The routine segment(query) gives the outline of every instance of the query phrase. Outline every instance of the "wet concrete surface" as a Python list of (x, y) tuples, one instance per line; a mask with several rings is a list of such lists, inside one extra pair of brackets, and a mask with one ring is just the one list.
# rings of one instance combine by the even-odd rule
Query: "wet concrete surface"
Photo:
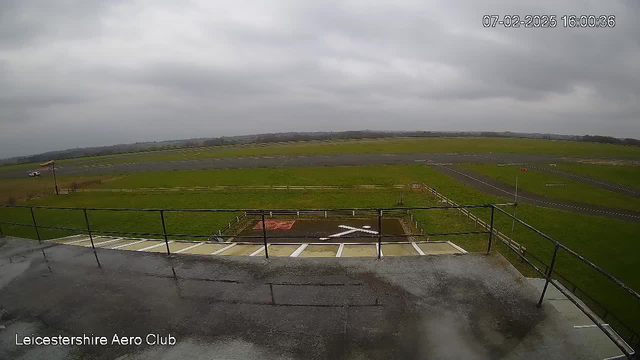
[[(152, 161), (97, 165), (90, 165), (79, 163), (67, 163), (56, 167), (56, 174), (61, 175), (109, 174), (154, 171), (219, 169), (234, 168), (270, 168), (293, 167), (326, 166), (388, 165), (399, 165), (429, 163), (497, 163), (504, 162), (549, 163), (558, 163), (570, 161), (571, 157), (551, 155), (515, 154), (470, 154), (448, 153), (415, 153), (411, 154), (356, 154), (322, 155), (272, 156), (239, 157), (231, 158), (212, 158), (174, 161)], [(29, 169), (17, 169), (0, 171), (0, 178), (17, 178), (26, 177), (29, 172), (34, 171)], [(43, 172), (42, 177), (52, 176), (47, 172)]]
[[(628, 221), (640, 222), (640, 212), (623, 209), (611, 208), (541, 196), (518, 188), (518, 202), (544, 207), (570, 211), (588, 215), (598, 216)], [(504, 199), (508, 201), (513, 201), (515, 196), (515, 187), (501, 182), (490, 177), (478, 173), (472, 170), (460, 167), (452, 166), (433, 166), (433, 168), (451, 177), (460, 182), (470, 186), (478, 190)]]
[[(591, 351), (552, 306), (535, 307), (538, 292), (500, 255), (393, 257), (381, 261), (370, 259), (320, 259), (176, 256), (172, 260), (163, 254), (97, 249), (103, 268), (98, 268), (90, 248), (56, 245), (46, 249), (46, 261), (38, 250), (10, 258), (0, 251), (0, 271), (14, 274), (14, 278), (0, 289), (0, 304), (11, 316), (1, 321), (7, 328), (0, 331), (0, 358), (11, 359), (262, 359), (589, 359)], [(175, 346), (54, 346), (15, 346), (15, 336), (92, 334), (112, 338), (114, 334), (145, 337), (150, 333), (176, 337)], [(27, 240), (11, 238), (3, 240), (16, 246), (33, 244)]]

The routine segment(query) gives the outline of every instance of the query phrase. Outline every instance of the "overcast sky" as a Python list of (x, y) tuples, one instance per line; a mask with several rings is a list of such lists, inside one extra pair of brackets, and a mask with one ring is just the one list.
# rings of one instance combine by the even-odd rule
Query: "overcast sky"
[[(303, 1), (130, 0), (124, 1), (0, 0), (0, 158), (77, 147), (144, 141), (288, 131), (360, 130), (482, 130), (594, 134), (640, 138), (640, 6), (638, 0), (434, 1), (415, 0)], [(483, 28), (482, 17), (486, 14), (557, 14), (558, 22), (556, 29), (531, 29)], [(562, 14), (615, 14), (615, 28), (567, 29), (562, 26)]]

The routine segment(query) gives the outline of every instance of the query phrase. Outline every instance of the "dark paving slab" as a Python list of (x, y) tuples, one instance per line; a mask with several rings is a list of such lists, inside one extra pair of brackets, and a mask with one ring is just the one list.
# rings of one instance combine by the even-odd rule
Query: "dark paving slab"
[[(551, 305), (535, 306), (539, 293), (500, 255), (395, 257), (382, 260), (346, 258), (328, 259), (222, 257), (178, 256), (172, 259), (160, 254), (97, 249), (103, 268), (97, 268), (91, 249), (76, 246), (56, 245), (46, 249), (46, 262), (39, 250), (21, 255), (2, 265), (0, 270), (17, 273), (13, 280), (0, 288), (0, 304), (10, 312), (11, 318), (1, 322), (7, 328), (0, 331), (0, 358), (7, 359), (87, 359), (497, 359), (589, 359), (592, 352)], [(149, 333), (175, 336), (176, 346), (143, 346), (19, 347), (14, 344), (16, 335), (71, 335), (92, 334), (112, 338), (114, 334), (145, 337)]]
[[(640, 222), (640, 212), (633, 211), (622, 209), (611, 208), (582, 203), (551, 198), (539, 195), (520, 189), (518, 189), (518, 202), (544, 207), (565, 210), (584, 214), (604, 217), (628, 221)], [(433, 168), (457, 180), (478, 190), (504, 199), (509, 201), (513, 201), (515, 196), (515, 187), (503, 183), (488, 176), (483, 175), (466, 168), (451, 166), (433, 166)]]

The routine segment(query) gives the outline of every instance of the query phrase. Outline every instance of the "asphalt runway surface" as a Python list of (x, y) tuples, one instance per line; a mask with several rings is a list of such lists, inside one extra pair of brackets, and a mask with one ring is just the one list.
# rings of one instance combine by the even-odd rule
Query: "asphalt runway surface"
[[(184, 170), (259, 168), (305, 167), (316, 166), (347, 166), (370, 165), (399, 165), (428, 163), (433, 164), (488, 163), (558, 163), (571, 161), (571, 157), (548, 155), (511, 154), (478, 154), (416, 153), (414, 154), (357, 154), (323, 155), (268, 156), (221, 158), (213, 158), (171, 161), (153, 161), (135, 162), (95, 165), (79, 163), (69, 163), (56, 166), (56, 173), (60, 175), (83, 175), (159, 171)], [(32, 170), (41, 170), (35, 169), (0, 170), (0, 178), (17, 178), (26, 177)], [(43, 176), (49, 176), (48, 172), (43, 171)]]
[[(41, 250), (29, 245), (26, 252), (20, 249), (28, 241), (24, 239), (0, 238), (0, 303), (6, 312), (0, 321), (0, 358), (7, 359), (234, 359), (470, 359), (597, 359), (594, 349), (548, 301), (541, 308), (535, 307), (540, 293), (499, 254), (484, 255), (397, 257), (378, 261), (371, 259), (316, 259), (282, 258), (268, 260), (246, 257), (221, 258), (177, 255), (173, 258), (158, 254), (99, 249), (98, 255), (103, 268), (98, 268), (91, 249), (57, 244)], [(16, 346), (16, 339), (32, 336), (105, 336), (109, 341), (107, 346)], [(141, 345), (118, 345), (111, 342), (114, 335), (142, 338)], [(148, 335), (175, 338), (175, 345), (148, 344), (146, 340)]]
[[(544, 207), (571, 211), (589, 215), (599, 216), (628, 221), (640, 222), (640, 212), (635, 212), (630, 210), (610, 208), (575, 202), (550, 198), (518, 189), (518, 202)], [(492, 178), (475, 172), (469, 169), (453, 166), (433, 166), (433, 168), (453, 178), (482, 192), (502, 198), (509, 201), (514, 201), (515, 197), (515, 187), (503, 183)]]

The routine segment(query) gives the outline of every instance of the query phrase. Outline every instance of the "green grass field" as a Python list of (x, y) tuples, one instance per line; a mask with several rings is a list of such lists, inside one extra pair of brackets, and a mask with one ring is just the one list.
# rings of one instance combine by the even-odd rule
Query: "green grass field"
[(122, 175), (116, 180), (98, 186), (104, 188), (131, 188), (154, 187), (201, 186), (232, 185), (361, 185), (365, 184), (378, 185), (410, 184), (424, 182), (424, 177), (432, 173), (423, 165), (406, 165), (404, 166), (369, 166), (347, 167), (311, 167), (264, 169), (231, 169), (184, 171), (174, 171), (135, 173)]
[[(426, 183), (460, 204), (471, 204), (501, 202), (499, 199), (483, 194), (424, 165), (400, 166), (230, 170), (220, 170), (132, 174), (99, 186), (129, 187), (176, 186), (196, 186), (240, 184), (379, 184)], [(135, 194), (106, 193), (80, 193), (58, 196), (50, 196), (28, 202), (27, 204), (80, 207), (185, 208), (251, 208), (392, 207), (396, 205), (401, 191), (378, 190), (362, 191), (238, 191)], [(640, 279), (635, 276), (640, 245), (635, 239), (640, 231), (640, 224), (524, 205), (520, 205), (516, 211), (519, 217), (575, 250), (634, 288), (640, 290)], [(559, 271), (615, 314), (622, 315), (628, 324), (640, 324), (640, 305), (580, 263), (562, 254), (556, 266)], [(162, 233), (158, 213), (106, 212), (89, 212), (93, 230), (108, 230)], [(167, 226), (170, 233), (189, 233), (210, 234), (228, 223), (237, 214), (186, 214), (166, 213)], [(496, 215), (496, 228), (527, 247), (529, 254), (539, 257), (548, 263), (553, 247), (549, 242), (519, 224), (511, 231), (512, 220), (503, 215)], [(427, 232), (462, 231), (473, 229), (474, 225), (454, 210), (415, 211), (415, 216)], [(45, 225), (84, 228), (83, 212), (37, 209), (36, 214), (39, 223)], [(486, 249), (486, 235), (476, 235), (451, 239), (470, 251), (482, 251)], [(437, 204), (433, 197), (421, 192), (404, 192), (405, 206), (427, 206)], [(0, 208), (0, 215), (8, 221), (31, 223), (29, 210)], [(3, 225), (4, 233), (34, 238), (35, 234), (32, 229)], [(503, 245), (493, 247), (503, 253), (526, 275), (534, 275), (526, 265), (519, 263)], [(69, 235), (66, 231), (42, 229), (42, 235), (48, 238)], [(473, 211), (488, 221), (489, 215), (485, 208)]]
[(557, 167), (562, 170), (567, 170), (579, 174), (589, 176), (593, 178), (621, 184), (640, 190), (640, 166), (605, 165), (585, 164), (558, 164)]
[[(126, 162), (182, 160), (187, 159), (277, 155), (328, 154), (416, 153), (522, 153), (533, 154), (578, 155), (593, 157), (611, 157), (640, 158), (640, 147), (572, 141), (564, 141), (533, 139), (499, 138), (399, 138), (391, 139), (355, 140), (317, 142), (319, 141), (267, 144), (258, 144), (231, 146), (224, 146), (179, 150), (165, 150), (126, 154), (119, 154), (63, 160), (59, 163), (91, 161), (92, 164), (114, 164)], [(38, 164), (20, 164), (0, 167), (0, 171), (19, 168), (28, 169)]]
[[(640, 211), (640, 199), (630, 197), (614, 192), (602, 189), (592, 185), (572, 180), (545, 172), (532, 169), (526, 172), (520, 171), (521, 166), (499, 166), (491, 164), (485, 165), (462, 165), (464, 167), (497, 180), (508, 185), (515, 186), (516, 178), (518, 176), (518, 188), (529, 192), (553, 198), (579, 202), (595, 205), (629, 210)], [(566, 184), (566, 186), (548, 186), (545, 184)]]

